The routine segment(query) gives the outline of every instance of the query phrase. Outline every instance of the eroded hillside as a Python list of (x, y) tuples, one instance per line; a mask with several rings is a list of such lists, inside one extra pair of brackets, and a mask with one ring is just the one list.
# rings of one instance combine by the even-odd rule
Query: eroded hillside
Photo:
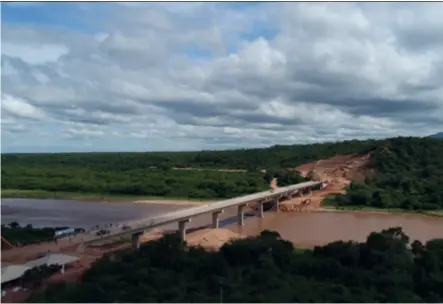
[(341, 194), (345, 193), (345, 188), (350, 185), (352, 181), (363, 181), (366, 177), (375, 175), (375, 171), (370, 165), (370, 161), (371, 153), (367, 153), (362, 155), (356, 154), (338, 155), (328, 158), (304, 164), (292, 169), (299, 172), (304, 177), (309, 177), (310, 179), (327, 181), (328, 185), (324, 189), (314, 192), (307, 197), (297, 197), (291, 200), (282, 203), (280, 208), (284, 211), (294, 211), (313, 210), (321, 208), (321, 203), (326, 196), (336, 194)]

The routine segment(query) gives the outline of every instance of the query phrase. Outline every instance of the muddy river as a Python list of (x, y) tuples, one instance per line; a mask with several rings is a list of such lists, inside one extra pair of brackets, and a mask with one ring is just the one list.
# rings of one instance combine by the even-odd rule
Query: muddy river
[[(374, 213), (330, 212), (309, 212), (291, 213), (281, 212), (277, 213), (270, 211), (265, 213), (265, 217), (261, 219), (250, 212), (245, 221), (245, 226), (241, 227), (236, 225), (236, 208), (228, 208), (221, 216), (221, 226), (246, 235), (255, 235), (266, 229), (279, 232), (283, 238), (291, 241), (298, 247), (308, 247), (324, 244), (336, 240), (350, 240), (363, 241), (370, 232), (396, 226), (400, 226), (413, 239), (424, 241), (434, 238), (443, 238), (443, 218), (419, 215), (407, 215)], [(59, 200), (11, 199), (2, 199), (1, 206), (1, 219), (3, 224), (16, 221), (22, 224), (31, 224), (37, 227), (50, 226), (90, 227), (99, 224), (118, 223), (157, 215), (187, 207), (161, 204), (102, 203)], [(190, 228), (200, 227), (210, 225), (211, 214), (191, 218)], [(177, 224), (172, 224), (163, 228), (176, 230)]]
[(35, 199), (1, 199), (1, 223), (6, 224), (15, 221), (22, 225), (31, 224), (36, 227), (48, 227), (65, 226), (83, 228), (87, 228), (99, 224), (99, 225), (122, 222), (154, 216), (161, 213), (176, 210), (183, 206), (122, 203), (73, 201), (69, 200)]
[(382, 214), (378, 213), (329, 212), (313, 212), (285, 213), (282, 212), (278, 213), (267, 213), (264, 219), (253, 217), (248, 218), (243, 227), (235, 226), (229, 227), (233, 231), (248, 235), (255, 235), (266, 229), (271, 230), (278, 231), (283, 238), (292, 241), (295, 246), (304, 247), (310, 247), (325, 244), (335, 240), (347, 240), (364, 241), (370, 232), (377, 231), (391, 227), (398, 226), (402, 227), (404, 232), (413, 240), (417, 239), (423, 241), (435, 238), (443, 238), (443, 218), (419, 215)]

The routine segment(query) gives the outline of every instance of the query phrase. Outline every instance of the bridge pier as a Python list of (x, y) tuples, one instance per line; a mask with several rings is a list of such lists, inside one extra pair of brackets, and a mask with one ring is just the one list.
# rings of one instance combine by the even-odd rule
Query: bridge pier
[(186, 219), (178, 222), (179, 226), (179, 233), (182, 240), (183, 241), (185, 241), (186, 235), (186, 228), (187, 224), (192, 220), (190, 219)]
[(263, 218), (264, 216), (264, 203), (262, 202), (258, 202), (258, 209), (259, 217)]
[(238, 225), (243, 226), (244, 226), (244, 207), (245, 209), (246, 205), (239, 205), (238, 208)]
[(222, 210), (216, 211), (212, 213), (212, 228), (215, 229), (219, 228), (219, 219), (220, 213), (221, 215), (224, 211), (223, 208)]
[(145, 232), (135, 232), (137, 233), (133, 233), (131, 237), (132, 241), (132, 248), (136, 250), (138, 250), (140, 247), (140, 238), (143, 234)]
[(276, 210), (274, 211), (279, 212), (280, 210), (280, 199), (278, 198), (276, 199), (275, 200), (275, 208)]

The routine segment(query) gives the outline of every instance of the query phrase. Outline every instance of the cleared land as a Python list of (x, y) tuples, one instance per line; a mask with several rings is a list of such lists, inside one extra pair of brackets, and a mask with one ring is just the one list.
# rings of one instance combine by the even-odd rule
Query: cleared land
[[(303, 197), (297, 197), (291, 200), (281, 203), (281, 211), (323, 210), (322, 203), (326, 197), (336, 194), (344, 194), (346, 187), (350, 185), (353, 180), (363, 180), (367, 176), (373, 175), (374, 171), (369, 167), (370, 154), (360, 155), (353, 154), (349, 155), (339, 155), (329, 158), (301, 165), (292, 169), (299, 172), (304, 177), (310, 176), (314, 180), (324, 180), (328, 182), (328, 186), (319, 191), (314, 191), (311, 195)], [(303, 204), (307, 199), (307, 203)]]

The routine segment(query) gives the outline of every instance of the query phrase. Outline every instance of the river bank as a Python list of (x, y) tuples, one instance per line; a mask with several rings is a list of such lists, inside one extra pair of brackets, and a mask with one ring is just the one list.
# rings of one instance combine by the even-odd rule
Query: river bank
[(327, 243), (340, 240), (347, 241), (364, 241), (371, 232), (394, 227), (400, 227), (414, 240), (426, 241), (435, 238), (443, 238), (443, 218), (424, 214), (375, 212), (371, 211), (364, 212), (329, 210), (324, 209), (315, 211), (297, 212), (267, 212), (264, 218), (254, 217), (248, 217), (245, 221), (245, 225), (241, 227), (234, 224), (225, 227), (236, 233), (247, 236), (252, 236), (257, 235), (264, 230), (269, 230), (279, 232), (282, 238), (292, 242), (296, 247), (303, 248), (311, 248), (315, 246), (327, 244)]
[(443, 210), (409, 210), (398, 208), (380, 208), (364, 206), (340, 206), (333, 203), (331, 201), (329, 198), (325, 198), (321, 204), (321, 208), (317, 211), (324, 211), (347, 212), (371, 213), (390, 214), (413, 214), (431, 216), (443, 217)]
[(201, 199), (185, 197), (161, 197), (141, 195), (104, 194), (100, 193), (87, 193), (65, 192), (56, 192), (41, 190), (30, 190), (8, 189), (1, 189), (1, 198), (8, 199), (51, 199), (74, 200), (101, 202), (106, 202), (108, 201), (118, 203), (147, 203), (170, 204), (178, 204), (183, 205), (184, 203), (193, 204), (199, 204), (212, 202), (218, 199)]
[[(134, 195), (102, 194), (92, 193), (54, 192), (39, 190), (1, 189), (1, 199), (54, 199), (80, 201), (123, 203), (144, 204), (172, 205), (179, 206), (197, 206), (221, 200), (221, 198), (204, 199), (200, 199), (185, 197), (161, 197)], [(380, 208), (361, 206), (339, 206), (332, 203), (330, 197), (325, 196), (318, 209), (310, 211), (362, 212), (398, 214), (419, 214), (431, 216), (443, 217), (443, 210), (435, 210), (431, 211), (421, 210), (408, 210), (397, 208)]]

